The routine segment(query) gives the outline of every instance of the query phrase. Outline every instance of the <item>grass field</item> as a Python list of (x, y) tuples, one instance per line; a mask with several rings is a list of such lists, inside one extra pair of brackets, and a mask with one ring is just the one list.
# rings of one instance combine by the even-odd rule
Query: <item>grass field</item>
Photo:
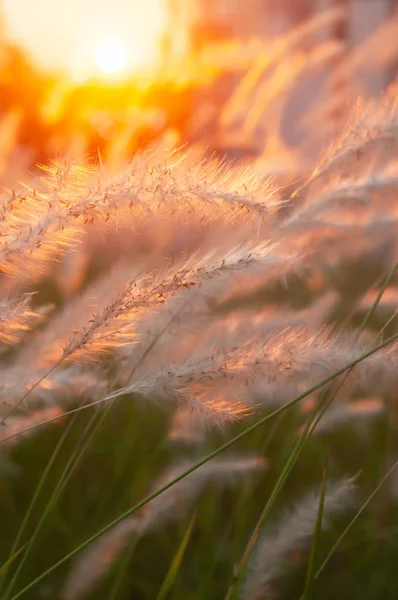
[[(217, 120), (217, 131), (208, 146), (228, 140), (229, 152), (221, 161), (194, 135), (190, 147), (165, 149), (165, 139), (131, 158), (122, 142), (117, 161), (63, 160), (23, 173), (23, 181), (3, 190), (0, 209), (0, 342), (1, 362), (0, 403), (0, 600), (32, 599), (175, 600), (292, 600), (395, 600), (398, 596), (396, 561), (398, 549), (397, 389), (398, 377), (398, 93), (394, 83), (379, 96), (358, 98), (353, 74), (347, 89), (347, 107), (324, 136), (317, 129), (339, 99), (328, 95), (313, 108), (313, 130), (308, 134), (306, 151), (290, 150), (282, 139), (283, 108), (293, 96), (293, 85), (340, 54), (339, 42), (311, 43), (313, 33), (341, 18), (333, 10), (272, 43), (236, 88)], [(233, 149), (256, 146), (266, 112), (270, 115), (269, 137), (254, 157), (232, 160)], [(327, 84), (359, 59), (350, 55), (336, 62)], [(387, 22), (382, 37), (397, 24)]]

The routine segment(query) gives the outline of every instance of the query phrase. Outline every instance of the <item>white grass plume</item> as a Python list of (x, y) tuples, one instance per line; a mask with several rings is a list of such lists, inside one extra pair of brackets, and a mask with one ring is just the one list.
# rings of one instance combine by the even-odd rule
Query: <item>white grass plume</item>
[(262, 51), (253, 63), (251, 68), (241, 82), (233, 95), (228, 102), (223, 112), (221, 122), (223, 126), (230, 126), (242, 111), (242, 107), (246, 107), (249, 97), (264, 77), (274, 66), (278, 64), (290, 53), (298, 50), (303, 43), (308, 43), (309, 40), (314, 39), (319, 31), (336, 23), (344, 17), (345, 12), (340, 8), (334, 8), (317, 14), (312, 18), (280, 38), (271, 41), (267, 48), (261, 48)]
[(358, 103), (347, 130), (336, 143), (332, 145), (329, 151), (316, 168), (311, 178), (312, 181), (319, 178), (332, 175), (349, 176), (366, 166), (374, 159), (377, 152), (382, 155), (395, 156), (398, 148), (398, 105), (397, 86), (392, 86), (384, 96), (382, 101), (371, 100), (366, 103), (362, 102)]
[(361, 427), (365, 424), (371, 422), (384, 413), (385, 409), (383, 401), (379, 398), (363, 398), (363, 399), (352, 401), (344, 401), (334, 402), (325, 412), (313, 431), (312, 436), (321, 435), (337, 430), (342, 426), (349, 425), (354, 428)]
[[(77, 600), (85, 595), (105, 573), (131, 539), (135, 536), (139, 537), (159, 528), (167, 523), (183, 519), (194, 503), (198, 501), (199, 497), (206, 487), (212, 483), (218, 484), (232, 484), (251, 473), (262, 472), (266, 467), (266, 461), (260, 457), (231, 456), (213, 459), (151, 501), (144, 509), (140, 516), (132, 516), (125, 519), (106, 533), (83, 552), (74, 565), (67, 579), (62, 597), (66, 600)], [(166, 470), (162, 475), (154, 481), (152, 488), (156, 490), (169, 482), (193, 464), (187, 461), (179, 461)]]
[[(264, 530), (254, 549), (248, 564), (248, 570), (241, 594), (241, 598), (245, 600), (257, 600), (268, 597), (269, 588), (283, 573), (290, 553), (307, 548), (314, 534), (318, 513), (320, 498), (318, 490), (313, 490), (301, 499), (295, 508), (280, 519), (278, 523), (272, 524)], [(353, 506), (355, 487), (353, 478), (349, 478), (334, 482), (328, 482), (326, 489), (322, 528), (328, 527), (335, 516), (345, 512)]]
[(0, 297), (0, 352), (8, 349), (9, 346), (21, 341), (27, 333), (39, 325), (43, 318), (49, 311), (50, 307), (43, 306), (36, 310), (31, 309), (31, 294), (21, 294), (17, 295)]

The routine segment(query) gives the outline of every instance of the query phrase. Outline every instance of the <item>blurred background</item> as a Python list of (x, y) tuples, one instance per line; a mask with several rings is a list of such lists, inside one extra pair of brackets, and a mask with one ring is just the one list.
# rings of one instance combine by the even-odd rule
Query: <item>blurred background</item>
[[(198, 144), (209, 151), (232, 157), (263, 156), (277, 145), (279, 152), (301, 148), (308, 138), (305, 117), (314, 101), (318, 108), (328, 102), (329, 106), (323, 118), (323, 137), (306, 145), (316, 151), (339, 124), (350, 95), (377, 95), (395, 78), (397, 71), (397, 0), (112, 0), (71, 0), (67, 3), (44, 0), (0, 0), (0, 128), (1, 182), (6, 185), (13, 183), (26, 168), (62, 156), (93, 161), (103, 158), (114, 163), (154, 143), (171, 147)], [(270, 77), (263, 58), (275, 52), (276, 42), (295, 27), (324, 10), (331, 8), (342, 11), (342, 16), (306, 40), (304, 64), (298, 64), (292, 48), (291, 60)], [(252, 110), (244, 119), (233, 107), (239, 97), (241, 107), (244, 94)], [(290, 100), (280, 107), (277, 101), (288, 87)], [(356, 59), (354, 50), (364, 45), (368, 45)], [(323, 54), (310, 52), (322, 42)], [(334, 69), (338, 76), (329, 77)], [(271, 110), (275, 117), (270, 125)]]

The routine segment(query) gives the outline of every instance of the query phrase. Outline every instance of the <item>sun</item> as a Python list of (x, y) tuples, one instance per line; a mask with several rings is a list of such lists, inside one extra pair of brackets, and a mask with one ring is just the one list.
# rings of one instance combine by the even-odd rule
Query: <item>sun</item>
[(116, 74), (121, 72), (125, 69), (127, 62), (127, 50), (122, 41), (116, 38), (109, 38), (101, 41), (98, 45), (95, 52), (96, 64), (103, 73), (110, 74)]

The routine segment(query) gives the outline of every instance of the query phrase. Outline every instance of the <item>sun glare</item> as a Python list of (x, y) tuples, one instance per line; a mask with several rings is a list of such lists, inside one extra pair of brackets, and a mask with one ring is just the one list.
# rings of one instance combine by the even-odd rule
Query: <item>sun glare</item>
[(113, 0), (109, 2), (102, 0), (70, 0), (63, 2), (52, 0), (0, 0), (0, 25), (2, 25), (2, 10), (4, 5), (4, 20), (10, 40), (20, 45), (35, 65), (44, 70), (63, 72), (75, 82), (82, 82), (97, 78), (100, 74), (102, 79), (130, 78), (139, 72), (145, 74), (158, 66), (162, 58), (161, 46), (170, 26), (166, 0)]
[(95, 56), (97, 65), (102, 72), (108, 74), (113, 74), (120, 73), (125, 69), (127, 62), (127, 49), (121, 40), (110, 38), (102, 41), (97, 47)]

